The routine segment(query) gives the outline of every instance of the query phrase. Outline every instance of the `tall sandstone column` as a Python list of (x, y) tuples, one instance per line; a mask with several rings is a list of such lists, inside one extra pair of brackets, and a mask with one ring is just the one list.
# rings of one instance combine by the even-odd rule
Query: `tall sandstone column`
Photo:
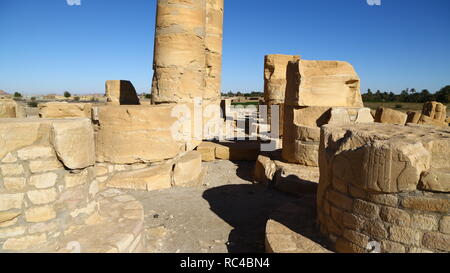
[(223, 30), (224, 0), (206, 0), (206, 35), (205, 39), (206, 61), (206, 69), (205, 80), (206, 86), (203, 98), (206, 100), (210, 100), (215, 101), (220, 100), (221, 94), (221, 83), (222, 61), (222, 52)]
[(154, 55), (154, 62), (153, 66), (154, 72), (152, 87), (152, 103), (156, 104), (167, 103), (191, 103), (195, 97), (203, 97), (205, 86), (205, 73), (206, 63), (205, 44), (206, 0), (158, 0), (157, 7), (157, 14)]

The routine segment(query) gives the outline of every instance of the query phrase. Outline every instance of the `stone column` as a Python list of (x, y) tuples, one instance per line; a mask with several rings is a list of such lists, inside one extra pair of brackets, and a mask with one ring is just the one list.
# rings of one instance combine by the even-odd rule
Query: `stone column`
[(158, 0), (157, 7), (157, 15), (154, 54), (154, 65), (153, 63), (154, 74), (152, 86), (152, 103), (156, 104), (167, 103), (191, 103), (195, 97), (203, 97), (205, 86), (205, 70), (206, 66), (205, 41), (206, 0), (184, 1), (186, 0)]
[(224, 0), (206, 0), (206, 34), (205, 41), (206, 65), (205, 82), (206, 86), (203, 98), (206, 100), (218, 100), (221, 96), (221, 83), (222, 61), (222, 52), (223, 30)]

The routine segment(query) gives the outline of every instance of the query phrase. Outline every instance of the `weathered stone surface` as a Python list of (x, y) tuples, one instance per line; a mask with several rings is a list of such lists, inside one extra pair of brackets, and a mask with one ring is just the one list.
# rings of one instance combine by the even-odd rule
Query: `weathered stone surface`
[(265, 156), (259, 155), (256, 162), (253, 175), (254, 181), (260, 183), (267, 185), (271, 183), (277, 169), (275, 162), (273, 162), (270, 158)]
[(429, 117), (434, 120), (444, 123), (446, 119), (447, 115), (447, 106), (441, 103), (434, 101), (430, 102), (428, 102), (424, 104), (422, 114), (425, 116)]
[(6, 164), (0, 166), (1, 174), (4, 176), (20, 176), (24, 175), (24, 169), (22, 165), (20, 164)]
[(448, 123), (444, 122), (441, 121), (436, 119), (432, 119), (432, 118), (425, 115), (422, 115), (419, 120), (418, 123), (418, 124), (425, 125), (429, 125), (441, 127), (448, 127)]
[(207, 162), (215, 161), (216, 157), (215, 151), (216, 151), (217, 144), (210, 142), (203, 142), (197, 147), (197, 151), (201, 153), (202, 159), (202, 161)]
[(49, 102), (51, 103), (39, 104), (39, 117), (49, 119), (71, 118), (91, 118), (92, 104), (88, 103), (71, 103)]
[(299, 165), (297, 164), (290, 164), (279, 161), (273, 161), (276, 165), (276, 172), (273, 179), (275, 188), (281, 191), (294, 195), (301, 196), (305, 194), (316, 194), (319, 178), (319, 172), (318, 168)]
[(418, 124), (420, 119), (422, 115), (421, 113), (413, 111), (414, 112), (408, 112), (407, 115), (407, 119), (406, 123)]
[(260, 143), (256, 142), (220, 142), (216, 147), (216, 158), (223, 160), (240, 161), (255, 161), (259, 155), (260, 149)]
[(266, 103), (275, 104), (280, 104), (284, 103), (285, 97), (286, 87), (287, 81), (286, 74), (289, 61), (295, 62), (300, 60), (300, 56), (284, 55), (275, 54), (271, 55), (265, 55), (264, 72), (264, 94)]
[(200, 178), (202, 171), (202, 157), (200, 152), (196, 151), (191, 151), (181, 157), (175, 164), (173, 175), (174, 186), (187, 187), (195, 186), (201, 183)]
[(22, 106), (17, 103), (16, 101), (8, 99), (0, 99), (0, 118), (23, 118), (27, 117)]
[(72, 120), (57, 121), (53, 122), (52, 141), (58, 157), (68, 169), (82, 169), (95, 164), (95, 152), (94, 133), (93, 128), (89, 119), (74, 119)]
[(55, 159), (50, 159), (31, 161), (29, 164), (29, 168), (32, 174), (48, 172), (53, 171), (64, 168), (62, 164), (58, 159), (54, 158)]
[(153, 103), (167, 103), (192, 102), (194, 97), (198, 97), (203, 98), (205, 87), (206, 56), (205, 52), (206, 4), (205, 0), (195, 1), (184, 1), (178, 0), (174, 1), (160, 0), (157, 5), (157, 12), (155, 42), (154, 62), (153, 66), (154, 72), (152, 88), (152, 99)]
[(24, 148), (17, 151), (18, 155), (18, 157), (22, 160), (33, 160), (41, 158), (50, 158), (55, 157), (55, 153), (51, 146), (40, 146), (36, 145), (34, 146), (29, 146)]
[(190, 139), (186, 141), (174, 139), (172, 131), (177, 122), (177, 118), (171, 116), (174, 105), (162, 105), (160, 106), (110, 106), (98, 108), (98, 127), (96, 135), (96, 156), (98, 162), (105, 162), (117, 164), (127, 164), (157, 162), (173, 158), (185, 151)]
[(41, 205), (48, 204), (55, 201), (57, 197), (57, 193), (55, 189), (53, 188), (49, 188), (51, 189), (42, 190), (38, 190), (28, 191), (27, 194), (28, 198), (33, 204), (37, 205)]
[(45, 174), (40, 174), (31, 176), (29, 183), (31, 185), (39, 189), (43, 189), (53, 187), (56, 183), (57, 178), (57, 174), (53, 173), (43, 173)]
[(43, 234), (35, 235), (29, 235), (17, 238), (9, 238), (3, 245), (3, 249), (5, 250), (16, 251), (20, 251), (28, 249), (31, 247), (43, 244), (47, 242), (46, 233), (41, 233)]
[(388, 108), (383, 107), (379, 107), (377, 110), (375, 118), (375, 122), (381, 123), (398, 125), (402, 125), (406, 124), (408, 117), (408, 115), (402, 112)]
[(45, 206), (33, 207), (26, 210), (25, 213), (25, 217), (27, 222), (31, 223), (35, 223), (44, 222), (55, 218), (56, 217), (56, 213), (53, 207), (47, 205)]
[(21, 209), (24, 197), (24, 194), (20, 193), (18, 194), (0, 194), (0, 211), (6, 211), (12, 209)]
[(163, 165), (157, 166), (135, 171), (125, 172), (114, 175), (111, 179), (107, 181), (107, 186), (113, 188), (125, 189), (140, 190), (149, 191), (166, 189), (171, 188), (172, 182), (172, 172), (173, 164), (165, 164)]
[(431, 249), (437, 249), (443, 251), (449, 252), (450, 250), (450, 235), (434, 232), (429, 232), (424, 234), (423, 239), (423, 245)]
[(287, 78), (287, 83), (285, 104), (292, 106), (325, 106), (348, 107), (363, 107), (362, 99), (360, 91), (360, 80), (353, 67), (348, 62), (334, 61), (313, 61), (301, 60), (296, 62), (290, 62), (288, 67)]
[(24, 189), (26, 185), (26, 178), (22, 177), (4, 177), (3, 180), (4, 187), (9, 191), (13, 191), (12, 192), (16, 191), (20, 191)]
[(408, 196), (403, 199), (402, 204), (403, 207), (410, 209), (422, 211), (435, 212), (448, 213), (450, 210), (450, 203), (448, 199), (442, 198), (442, 199), (426, 197), (422, 196)]
[(8, 223), (9, 223), (17, 219), (21, 214), (20, 212), (0, 212), (0, 227), (6, 227)]
[(355, 121), (355, 123), (373, 123), (374, 121), (374, 117), (372, 116), (370, 108), (359, 108), (357, 113), (357, 117)]
[(439, 230), (444, 233), (449, 234), (450, 234), (450, 216), (443, 216), (440, 222), (440, 226)]
[(89, 175), (88, 170), (84, 170), (78, 173), (70, 174), (71, 173), (66, 174), (64, 179), (65, 181), (65, 185), (67, 188), (71, 188), (88, 183)]
[(130, 81), (118, 80), (108, 80), (105, 84), (105, 93), (107, 98), (107, 102), (113, 105), (139, 105), (140, 102), (135, 89), (133, 85)]
[(203, 95), (203, 99), (220, 99), (221, 94), (222, 52), (223, 28), (224, 4), (224, 0), (206, 0), (205, 45), (206, 68), (205, 75), (205, 91)]
[(439, 192), (450, 192), (450, 169), (432, 169), (428, 171), (423, 173), (422, 174), (419, 186), (419, 188), (423, 190)]

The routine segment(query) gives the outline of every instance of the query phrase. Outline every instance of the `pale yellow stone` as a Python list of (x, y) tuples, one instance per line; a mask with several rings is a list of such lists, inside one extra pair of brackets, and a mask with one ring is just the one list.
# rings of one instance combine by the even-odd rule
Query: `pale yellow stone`
[(10, 238), (3, 244), (3, 248), (4, 250), (17, 251), (22, 251), (31, 248), (31, 247), (43, 244), (47, 241), (47, 238), (45, 233), (38, 235), (30, 235), (18, 238)]
[(56, 213), (53, 207), (47, 205), (47, 206), (34, 207), (30, 208), (25, 211), (25, 217), (27, 222), (32, 223), (45, 222), (49, 220), (53, 219), (56, 217)]
[(13, 163), (17, 162), (17, 157), (12, 154), (13, 153), (9, 153), (2, 159), (1, 163)]
[(53, 171), (63, 168), (62, 163), (55, 158), (53, 159), (30, 161), (29, 166), (30, 170), (33, 174), (38, 173), (42, 173), (46, 172)]
[(173, 179), (175, 186), (187, 187), (194, 186), (201, 183), (200, 178), (202, 171), (202, 157), (200, 152), (196, 151), (191, 151), (185, 155), (180, 158), (176, 163), (174, 168)]
[(269, 185), (272, 181), (277, 170), (277, 167), (275, 163), (270, 158), (265, 156), (259, 155), (254, 168), (253, 177), (254, 181), (260, 183), (267, 185)]
[(67, 173), (65, 176), (65, 184), (67, 188), (70, 188), (85, 184), (88, 182), (88, 170), (85, 170), (75, 174)]
[(94, 132), (90, 119), (74, 119), (72, 120), (67, 120), (55, 121), (53, 124), (52, 133), (52, 141), (59, 159), (60, 159), (67, 168), (72, 169), (82, 169), (95, 164), (95, 155)]
[(363, 107), (362, 99), (360, 91), (360, 80), (352, 65), (346, 62), (338, 61), (320, 61), (301, 60), (289, 63), (287, 75), (287, 83), (285, 104), (292, 106), (325, 106), (348, 107)]
[(21, 209), (23, 201), (24, 196), (23, 192), (18, 194), (0, 194), (0, 211), (6, 211), (12, 209)]
[(31, 146), (24, 148), (20, 149), (17, 153), (19, 158), (22, 160), (34, 160), (40, 158), (48, 158), (55, 157), (55, 155), (54, 151), (51, 147), (47, 146)]
[(2, 225), (12, 221), (19, 217), (22, 214), (19, 212), (0, 212), (0, 227), (6, 227)]
[(42, 118), (50, 119), (73, 118), (91, 118), (92, 104), (88, 103), (68, 103), (50, 102), (52, 103), (39, 104), (39, 116)]
[(51, 189), (40, 190), (36, 190), (27, 192), (28, 199), (34, 204), (37, 205), (41, 205), (48, 204), (55, 201), (57, 197), (57, 193), (55, 189), (53, 188), (49, 188)]
[(20, 164), (5, 164), (0, 166), (1, 172), (4, 177), (11, 176), (23, 176), (24, 174), (24, 169), (22, 165)]
[(43, 189), (53, 187), (56, 183), (57, 178), (57, 174), (53, 173), (43, 173), (45, 174), (40, 174), (31, 176), (29, 183), (31, 185), (39, 189)]
[(156, 166), (140, 170), (119, 173), (115, 175), (109, 180), (107, 182), (107, 186), (113, 188), (126, 189), (141, 190), (145, 190), (149, 191), (165, 189), (171, 188), (172, 176), (172, 164), (165, 164), (160, 166)]
[(272, 55), (265, 55), (264, 82), (264, 97), (266, 103), (280, 104), (284, 103), (287, 80), (286, 75), (288, 65), (290, 61), (296, 62), (296, 61), (300, 60), (300, 56), (299, 56), (272, 54)]
[(379, 107), (377, 110), (375, 118), (375, 122), (388, 124), (401, 125), (405, 125), (407, 122), (408, 115), (407, 114), (400, 111), (395, 110), (383, 107)]
[(116, 80), (108, 80), (105, 84), (105, 92), (107, 99), (108, 103), (115, 105), (139, 105), (140, 103), (136, 91), (134, 87), (130, 81)]
[(6, 189), (10, 191), (20, 191), (24, 189), (26, 185), (26, 179), (22, 177), (5, 177), (3, 182)]
[(15, 237), (22, 235), (26, 232), (26, 228), (23, 226), (19, 226), (17, 227), (2, 229), (0, 229), (0, 239)]

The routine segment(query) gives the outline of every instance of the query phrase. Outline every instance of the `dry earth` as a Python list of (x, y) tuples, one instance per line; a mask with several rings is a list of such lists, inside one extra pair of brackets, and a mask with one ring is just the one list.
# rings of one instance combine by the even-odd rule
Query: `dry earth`
[(265, 225), (271, 212), (288, 202), (292, 202), (295, 198), (263, 186), (251, 184), (251, 173), (255, 162), (241, 162), (217, 161), (204, 164), (208, 171), (203, 186), (196, 188), (175, 188), (153, 192), (132, 192), (131, 194), (143, 203), (145, 211), (145, 219), (147, 239), (147, 248), (148, 252), (167, 253), (233, 253), (264, 252)]

